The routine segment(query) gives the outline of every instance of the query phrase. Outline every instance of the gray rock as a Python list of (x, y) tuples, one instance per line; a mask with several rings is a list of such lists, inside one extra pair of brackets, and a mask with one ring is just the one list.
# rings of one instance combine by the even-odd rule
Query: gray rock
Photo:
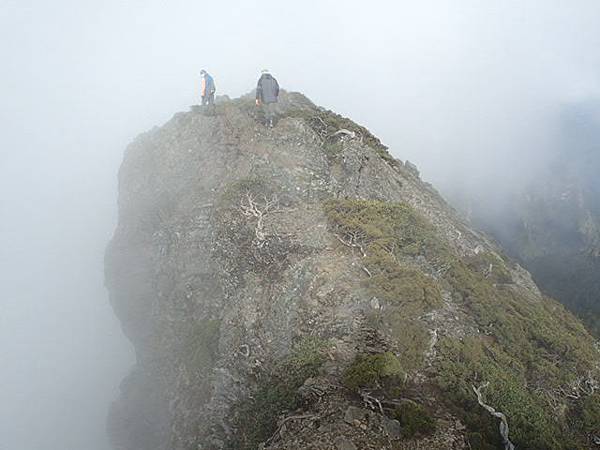
[(407, 160), (404, 165), (405, 168), (412, 174), (418, 178), (420, 175), (419, 171), (416, 165)]
[(392, 439), (398, 439), (402, 437), (402, 428), (400, 422), (397, 420), (384, 417), (382, 423), (383, 426), (388, 435)]
[(344, 420), (346, 423), (353, 424), (357, 421), (362, 421), (369, 417), (372, 412), (364, 408), (360, 408), (353, 406), (349, 406), (346, 410), (344, 417)]
[(335, 442), (335, 443), (337, 450), (358, 450), (355, 444), (351, 441), (345, 437), (338, 437)]

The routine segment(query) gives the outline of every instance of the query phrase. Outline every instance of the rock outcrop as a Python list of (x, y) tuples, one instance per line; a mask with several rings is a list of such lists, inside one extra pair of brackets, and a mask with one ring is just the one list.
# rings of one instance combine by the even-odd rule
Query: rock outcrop
[(510, 440), (520, 448), (590, 448), (600, 431), (600, 354), (596, 344), (578, 321), (555, 302), (542, 296), (526, 271), (508, 259), (482, 235), (468, 227), (431, 186), (419, 180), (417, 169), (392, 158), (380, 141), (354, 122), (317, 107), (300, 94), (282, 93), (275, 128), (265, 128), (250, 98), (220, 102), (214, 115), (178, 113), (167, 124), (139, 136), (127, 149), (119, 177), (119, 223), (106, 255), (106, 278), (112, 304), (136, 350), (137, 361), (109, 415), (109, 432), (115, 449), (132, 450), (177, 449), (433, 449), (502, 448), (501, 423), (481, 403), (504, 415), (510, 428)]

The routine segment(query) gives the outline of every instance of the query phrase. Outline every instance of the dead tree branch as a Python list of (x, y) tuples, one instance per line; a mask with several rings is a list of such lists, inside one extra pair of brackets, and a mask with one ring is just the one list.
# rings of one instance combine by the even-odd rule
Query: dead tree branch
[(600, 383), (593, 375), (590, 370), (586, 375), (580, 376), (573, 380), (565, 387), (561, 387), (554, 392), (564, 397), (575, 400), (579, 399), (585, 396), (593, 395), (596, 391), (600, 391)]
[(365, 391), (364, 391), (360, 393), (363, 400), (367, 406), (374, 410), (376, 409), (373, 403), (374, 402), (376, 403), (381, 414), (384, 415), (384, 412), (382, 404), (380, 400), (373, 396), (369, 393)]
[(359, 249), (363, 257), (366, 257), (367, 255), (362, 244), (360, 242), (360, 236), (354, 233), (347, 234), (347, 239), (343, 239), (343, 238), (336, 234), (336, 238), (344, 245), (351, 248), (355, 248)]
[(472, 388), (475, 393), (477, 397), (478, 403), (485, 409), (493, 416), (500, 419), (499, 429), (500, 433), (504, 446), (505, 450), (514, 450), (515, 448), (514, 444), (509, 440), (509, 429), (508, 422), (506, 416), (502, 413), (497, 411), (491, 406), (486, 404), (483, 399), (482, 390), (489, 386), (489, 381), (477, 388), (473, 385)]
[(493, 270), (493, 263), (490, 263), (488, 268), (486, 270), (484, 274), (484, 277), (487, 278), (492, 274)]
[(356, 137), (356, 133), (352, 131), (345, 129), (342, 128), (330, 135), (333, 137), (340, 136), (348, 137), (351, 139), (357, 138)]
[(264, 229), (264, 220), (267, 215), (274, 212), (277, 212), (278, 200), (277, 196), (273, 195), (269, 200), (265, 195), (262, 202), (258, 203), (250, 192), (246, 192), (245, 198), (242, 199), (240, 203), (240, 208), (244, 216), (256, 218), (257, 222), (255, 229), (255, 237), (260, 247), (267, 237), (265, 230)]

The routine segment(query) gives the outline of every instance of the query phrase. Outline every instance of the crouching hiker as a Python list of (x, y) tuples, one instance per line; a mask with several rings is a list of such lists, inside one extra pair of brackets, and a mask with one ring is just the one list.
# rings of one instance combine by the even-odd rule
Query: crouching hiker
[(206, 107), (207, 105), (214, 109), (214, 105), (215, 95), (216, 89), (214, 81), (211, 75), (206, 72), (205, 70), (201, 70), (201, 92), (202, 106)]
[(262, 71), (261, 76), (258, 81), (256, 91), (256, 106), (262, 106), (265, 118), (265, 125), (273, 128), (273, 121), (275, 114), (275, 106), (278, 100), (279, 90), (279, 86), (277, 81), (266, 69)]

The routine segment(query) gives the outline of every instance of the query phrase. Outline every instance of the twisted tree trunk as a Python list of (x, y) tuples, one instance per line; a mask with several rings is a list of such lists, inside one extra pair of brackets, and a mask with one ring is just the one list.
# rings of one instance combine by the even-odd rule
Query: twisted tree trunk
[(483, 397), (481, 391), (489, 385), (489, 381), (477, 388), (473, 385), (472, 387), (474, 391), (477, 396), (478, 403), (483, 407), (493, 416), (500, 419), (499, 430), (505, 450), (514, 450), (515, 448), (514, 444), (510, 441), (509, 436), (509, 428), (506, 416), (502, 413), (497, 411), (492, 407), (488, 405), (483, 401)]

